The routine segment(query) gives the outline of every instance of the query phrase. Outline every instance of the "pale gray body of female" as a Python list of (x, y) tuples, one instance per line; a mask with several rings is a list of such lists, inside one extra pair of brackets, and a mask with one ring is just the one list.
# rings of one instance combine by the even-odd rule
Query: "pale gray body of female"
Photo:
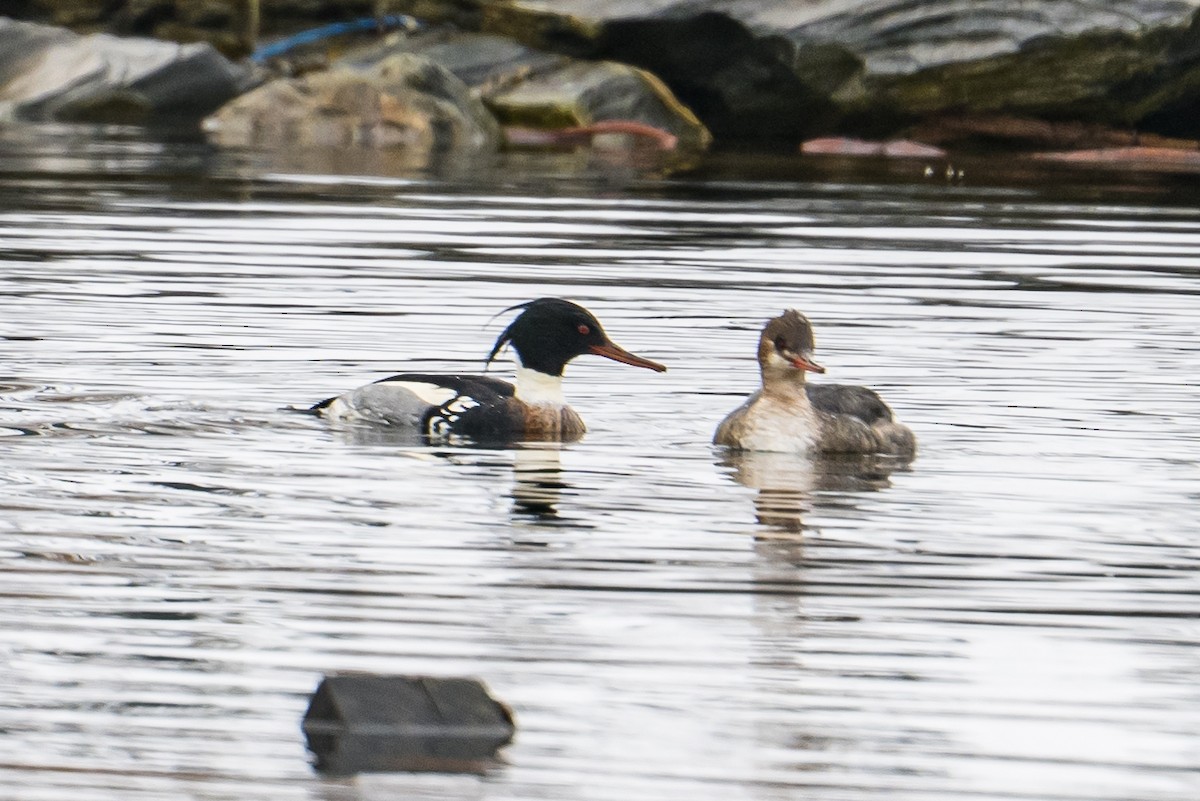
[(865, 387), (833, 384), (809, 385), (806, 380), (806, 372), (824, 373), (826, 369), (812, 360), (814, 341), (810, 321), (797, 311), (790, 309), (767, 323), (760, 338), (758, 354), (763, 387), (722, 421), (714, 435), (714, 443), (739, 450), (808, 453), (877, 453), (911, 457), (916, 452), (916, 440), (912, 430), (895, 420), (892, 410), (875, 392)]

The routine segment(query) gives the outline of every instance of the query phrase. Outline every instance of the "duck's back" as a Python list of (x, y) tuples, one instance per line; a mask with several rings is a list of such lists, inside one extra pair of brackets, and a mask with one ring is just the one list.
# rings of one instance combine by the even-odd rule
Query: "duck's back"
[(916, 439), (911, 429), (895, 420), (892, 410), (875, 391), (862, 386), (833, 384), (806, 384), (806, 391), (810, 402), (819, 415), (821, 431), (818, 446), (824, 452), (875, 453), (909, 456), (916, 452)]
[(805, 387), (809, 400), (816, 409), (831, 414), (842, 414), (854, 416), (869, 425), (895, 420), (890, 408), (875, 391), (863, 386), (836, 384), (819, 384), (807, 383)]
[(515, 387), (506, 381), (482, 375), (401, 374), (384, 379), (318, 403), (311, 410), (332, 420), (365, 422), (405, 428), (437, 440), (460, 436), (481, 443), (513, 442), (518, 440), (571, 441), (579, 439), (587, 430), (578, 413), (565, 404), (526, 403), (515, 396)]
[(432, 436), (454, 433), (474, 437), (486, 429), (501, 437), (512, 433), (514, 388), (510, 383), (489, 376), (459, 375), (400, 374), (364, 386), (313, 405), (312, 410), (330, 419), (345, 421), (363, 421), (412, 428)]

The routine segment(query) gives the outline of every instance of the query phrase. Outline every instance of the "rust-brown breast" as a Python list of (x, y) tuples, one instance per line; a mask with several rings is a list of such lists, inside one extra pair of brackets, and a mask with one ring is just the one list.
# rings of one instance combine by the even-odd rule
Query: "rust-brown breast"
[(528, 440), (547, 441), (572, 441), (580, 439), (586, 431), (586, 427), (578, 414), (571, 407), (537, 404), (522, 404), (522, 415), (525, 422), (524, 431), (524, 438)]

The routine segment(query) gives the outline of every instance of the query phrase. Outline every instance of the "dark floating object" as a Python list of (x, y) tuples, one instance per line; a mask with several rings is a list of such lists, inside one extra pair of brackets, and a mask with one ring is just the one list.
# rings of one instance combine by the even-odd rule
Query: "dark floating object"
[(310, 748), (316, 758), (315, 767), (322, 772), (345, 775), (366, 772), (424, 771), (481, 773), (496, 763), (496, 751), (511, 741), (515, 727), (510, 709), (492, 697), (483, 683), (475, 679), (414, 676), (336, 675), (326, 676), (313, 695), (302, 724)]

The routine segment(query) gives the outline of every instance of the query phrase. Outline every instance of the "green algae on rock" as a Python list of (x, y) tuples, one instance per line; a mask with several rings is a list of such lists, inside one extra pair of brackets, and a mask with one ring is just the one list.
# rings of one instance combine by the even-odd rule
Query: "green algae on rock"
[(441, 64), (468, 84), (504, 126), (546, 130), (582, 128), (609, 121), (633, 122), (671, 134), (682, 148), (695, 150), (707, 148), (712, 136), (693, 112), (660, 80), (648, 71), (618, 63), (586, 61), (541, 51), (497, 35), (443, 31), (433, 31), (426, 34), (393, 37), (387, 42), (362, 49), (346, 56), (346, 62), (361, 66), (399, 52), (412, 52)]
[(386, 7), (470, 29), (503, 33), (533, 47), (600, 60), (613, 60), (644, 68), (658, 76), (720, 139), (745, 141), (794, 140), (835, 130), (889, 136), (926, 117), (943, 114), (1007, 114), (1052, 120), (1075, 119), (1194, 137), (1200, 134), (1200, 121), (1192, 111), (1200, 100), (1200, 0), (1043, 0), (1033, 4), (1002, 0), (978, 0), (969, 4), (950, 0), (811, 0), (802, 4), (789, 0), (559, 0), (553, 4), (527, 0), (388, 0)]

